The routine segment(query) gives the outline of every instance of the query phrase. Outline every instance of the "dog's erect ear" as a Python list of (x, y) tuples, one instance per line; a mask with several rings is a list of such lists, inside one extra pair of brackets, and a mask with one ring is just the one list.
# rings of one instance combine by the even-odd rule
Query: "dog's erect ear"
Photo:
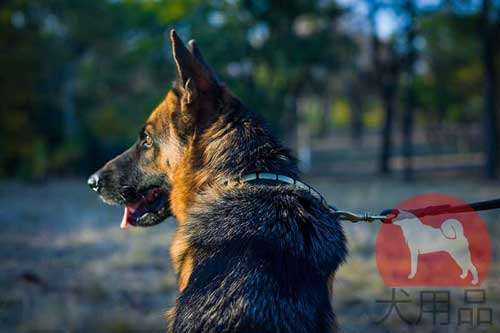
[(204, 67), (205, 71), (209, 74), (212, 81), (219, 85), (221, 83), (220, 82), (217, 75), (213, 69), (206, 61), (202, 54), (200, 49), (194, 39), (192, 39), (188, 42), (190, 50), (192, 54), (199, 63)]
[(188, 104), (192, 103), (198, 95), (199, 92), (207, 92), (215, 88), (220, 84), (213, 70), (208, 66), (195, 42), (191, 40), (190, 45), (191, 51), (187, 49), (175, 31), (176, 30), (171, 30), (170, 37), (172, 45), (173, 55), (177, 70), (177, 82), (178, 88), (184, 93), (184, 101)]

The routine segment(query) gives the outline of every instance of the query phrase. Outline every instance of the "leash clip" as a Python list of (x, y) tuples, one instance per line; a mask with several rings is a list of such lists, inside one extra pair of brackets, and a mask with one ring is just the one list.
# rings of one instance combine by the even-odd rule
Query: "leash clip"
[(362, 222), (372, 223), (373, 222), (378, 220), (382, 221), (382, 222), (388, 218), (388, 216), (386, 215), (378, 215), (365, 212), (361, 214), (357, 214), (352, 212), (346, 211), (334, 211), (333, 214), (339, 218), (339, 219), (349, 221), (353, 223)]

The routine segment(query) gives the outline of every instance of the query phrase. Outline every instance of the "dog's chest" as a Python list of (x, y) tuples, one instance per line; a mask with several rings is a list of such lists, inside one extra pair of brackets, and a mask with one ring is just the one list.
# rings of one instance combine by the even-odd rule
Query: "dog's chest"
[(174, 271), (178, 277), (178, 288), (180, 292), (186, 287), (193, 268), (193, 260), (191, 250), (188, 243), (182, 228), (179, 228), (176, 232), (173, 238), (172, 243), (170, 247), (170, 254)]

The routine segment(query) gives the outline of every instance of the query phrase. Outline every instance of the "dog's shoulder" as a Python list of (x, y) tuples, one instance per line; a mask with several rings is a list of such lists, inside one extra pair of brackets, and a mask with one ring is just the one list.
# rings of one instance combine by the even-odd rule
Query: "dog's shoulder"
[(346, 254), (345, 237), (341, 225), (321, 202), (303, 190), (292, 186), (256, 186), (250, 185), (216, 194), (208, 194), (211, 198), (203, 197), (190, 213), (189, 220), (185, 230), (191, 244), (201, 247), (212, 247), (224, 249), (227, 245), (246, 248), (252, 243), (258, 243), (259, 248), (265, 248), (279, 255), (285, 255), (310, 261), (319, 270), (325, 269), (330, 273), (332, 267), (342, 262)]
[(318, 200), (291, 186), (245, 186), (216, 194), (207, 194), (194, 206), (184, 227), (185, 236), (193, 253), (194, 266), (189, 283), (177, 301), (177, 314), (174, 326), (181, 331), (202, 331), (209, 327), (217, 331), (302, 332), (324, 332), (333, 324), (333, 315), (328, 298), (327, 283), (328, 277), (344, 259), (346, 252), (344, 235), (341, 227), (321, 204)]

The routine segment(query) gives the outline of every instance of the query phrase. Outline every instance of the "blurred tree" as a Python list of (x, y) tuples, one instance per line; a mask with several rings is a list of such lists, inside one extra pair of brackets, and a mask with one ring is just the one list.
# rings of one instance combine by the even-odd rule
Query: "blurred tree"
[(485, 175), (489, 178), (496, 178), (498, 174), (499, 148), (498, 139), (499, 141), (498, 116), (498, 97), (499, 91), (497, 65), (495, 61), (499, 46), (500, 20), (500, 7), (494, 8), (491, 0), (483, 0), (479, 16), (479, 36), (482, 46), (482, 60), (484, 75), (484, 91), (483, 95), (484, 111), (483, 120), (486, 156), (485, 169)]
[(305, 119), (298, 119), (298, 101), (302, 96), (311, 95), (320, 96), (327, 87), (327, 81), (331, 74), (339, 70), (342, 65), (346, 65), (352, 57), (355, 50), (354, 45), (348, 35), (337, 28), (338, 21), (343, 13), (339, 6), (334, 1), (312, 1), (296, 0), (294, 1), (243, 1), (243, 9), (252, 15), (255, 24), (249, 32), (250, 42), (254, 49), (254, 67), (255, 82), (265, 90), (270, 98), (268, 109), (273, 118), (275, 123), (279, 123), (282, 131), (286, 129), (288, 133), (294, 135), (296, 123)]
[[(451, 25), (460, 35), (460, 44), (450, 52), (451, 58), (467, 52), (467, 61), (470, 65), (468, 71), (455, 69), (454, 73), (461, 75), (463, 88), (460, 95), (454, 96), (456, 101), (463, 101), (464, 97), (471, 100), (478, 94), (482, 94), (482, 131), (485, 155), (484, 175), (488, 178), (494, 178), (498, 177), (499, 156), (498, 99), (499, 90), (498, 79), (498, 54), (500, 45), (497, 41), (500, 30), (500, 1), (496, 0), (467, 1), (459, 1), (449, 0), (444, 2), (444, 10), (450, 12), (455, 23)], [(462, 110), (461, 114), (467, 114), (467, 110), (463, 110), (465, 105), (471, 105), (471, 102), (458, 105)], [(462, 48), (463, 44), (473, 45), (473, 48)], [(446, 105), (445, 96), (440, 97), (441, 102)], [(476, 74), (482, 66), (482, 77)], [(476, 88), (483, 86), (483, 91), (479, 92)], [(482, 57), (477, 57), (478, 52)], [(466, 39), (469, 43), (463, 43)]]
[(415, 77), (416, 79), (415, 67), (417, 59), (417, 50), (415, 44), (417, 33), (416, 20), (417, 22), (417, 6), (414, 0), (404, 0), (401, 9), (405, 20), (404, 29), (404, 60), (405, 78), (404, 111), (402, 119), (402, 132), (403, 178), (408, 181), (413, 179), (413, 134), (416, 103), (415, 86)]
[(54, 102), (54, 91), (55, 79), (47, 80), (48, 64), (46, 50), (49, 39), (46, 33), (42, 33), (47, 27), (48, 23), (40, 16), (38, 11), (30, 1), (17, 0), (4, 3), (0, 9), (0, 66), (1, 70), (0, 79), (0, 97), (2, 101), (0, 116), (0, 139), (2, 143), (2, 155), (0, 161), (0, 173), (24, 175), (43, 176), (48, 163), (46, 153), (52, 145), (60, 141), (60, 133), (57, 129), (59, 124), (57, 117), (48, 110)]
[[(432, 148), (435, 153), (444, 153), (450, 146), (450, 139), (445, 128), (451, 125), (472, 128), (478, 120), (480, 109), (478, 101), (481, 94), (481, 67), (480, 60), (477, 56), (480, 51), (480, 44), (475, 35), (475, 22), (471, 17), (462, 15), (458, 16), (451, 5), (445, 4), (439, 9), (419, 19), (421, 34), (425, 41), (425, 47), (422, 51), (422, 57), (428, 65), (428, 71), (419, 76), (417, 94), (418, 103), (424, 106), (421, 120), (428, 128), (428, 132), (432, 141)], [(478, 146), (476, 151), (481, 151), (482, 147)]]
[(0, 164), (0, 169), (4, 174), (41, 177), (48, 172), (69, 170), (86, 172), (125, 147), (136, 136), (135, 129), (128, 124), (139, 124), (167, 89), (168, 77), (173, 78), (166, 56), (166, 25), (164, 20), (176, 20), (186, 15), (196, 3), (185, 1), (114, 1), (86, 0), (65, 1), (61, 0), (35, 1), (16, 0), (4, 3), (1, 9), (0, 44), (3, 51), (0, 60), (2, 70), (1, 91), (3, 102), (2, 109), (1, 137), (5, 148)]
[(350, 113), (351, 117), (350, 122), (350, 133), (352, 144), (359, 147), (362, 143), (364, 126), (363, 125), (363, 115), (365, 100), (369, 93), (369, 88), (366, 83), (369, 79), (371, 74), (365, 71), (359, 70), (359, 73), (353, 78), (346, 80), (346, 88), (344, 93), (348, 98), (350, 105)]
[(382, 3), (378, 0), (370, 0), (368, 3), (368, 21), (370, 25), (371, 45), (371, 54), (372, 62), (378, 94), (383, 106), (384, 112), (384, 117), (382, 131), (380, 155), (379, 156), (378, 171), (382, 174), (386, 174), (390, 173), (390, 158), (392, 155), (393, 147), (392, 136), (395, 113), (395, 106), (399, 81), (401, 62), (400, 56), (395, 49), (394, 40), (388, 40), (386, 43), (382, 44), (378, 35), (376, 18), (381, 7)]
[[(332, 122), (332, 111), (339, 100), (348, 101), (343, 114), (352, 116), (341, 125), (350, 127), (353, 143), (357, 143), (363, 128), (363, 109), (373, 94), (367, 84), (371, 75), (368, 63), (373, 67), (376, 91), (384, 111), (378, 168), (381, 173), (389, 172), (389, 161), (393, 151), (393, 127), (399, 101), (403, 106), (403, 154), (408, 162), (413, 154), (412, 133), (414, 126), (440, 127), (442, 123), (471, 127), (483, 117), (484, 148), (487, 154), (486, 174), (492, 178), (498, 168), (498, 44), (495, 38), (500, 33), (499, 0), (444, 0), (430, 11), (422, 10), (423, 2), (416, 0), (364, 0), (369, 17), (364, 16), (360, 26), (344, 21), (350, 15), (359, 15), (341, 7), (333, 0), (254, 1), (148, 0), (30, 0), (7, 0), (0, 6), (0, 98), (0, 138), (2, 142), (0, 174), (42, 178), (49, 173), (73, 173), (88, 172), (135, 140), (137, 127), (164, 94), (174, 76), (167, 31), (174, 26), (185, 40), (196, 36), (207, 57), (230, 87), (251, 108), (266, 117), (276, 131), (291, 138), (297, 135), (296, 125), (307, 126), (314, 121), (317, 127), (300, 131), (310, 137), (316, 128), (320, 133), (327, 134)], [(376, 32), (380, 25), (376, 18), (382, 9), (392, 15), (393, 31), (382, 39)], [(368, 58), (362, 49), (370, 43), (372, 51)], [(411, 163), (406, 162), (405, 175), (411, 175)]]

